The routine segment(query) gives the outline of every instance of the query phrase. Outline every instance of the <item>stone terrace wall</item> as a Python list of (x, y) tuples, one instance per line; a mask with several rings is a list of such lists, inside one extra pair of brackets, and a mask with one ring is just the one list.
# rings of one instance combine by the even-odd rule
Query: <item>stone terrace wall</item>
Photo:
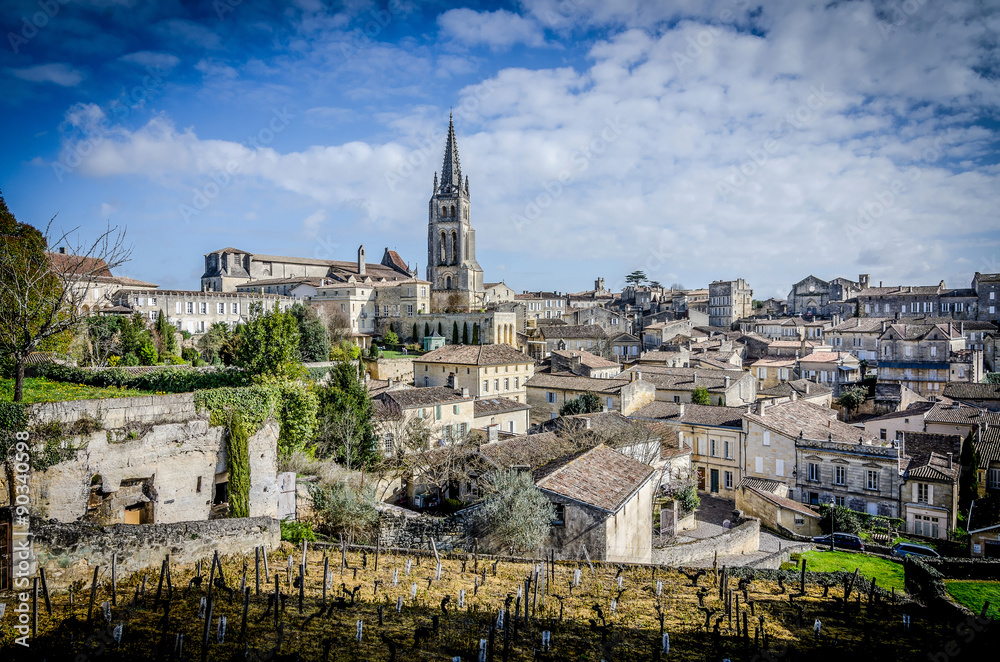
[(382, 545), (386, 547), (431, 550), (431, 537), (436, 543), (439, 551), (451, 551), (457, 548), (467, 551), (472, 547), (467, 515), (460, 513), (445, 517), (434, 517), (417, 513), (389, 504), (378, 504), (380, 515), (380, 537)]
[(31, 418), (37, 423), (58, 422), (73, 423), (85, 415), (101, 421), (103, 429), (120, 428), (131, 422), (148, 423), (182, 423), (208, 416), (207, 412), (196, 413), (192, 393), (175, 394), (57, 402), (30, 405)]
[(402, 382), (406, 384), (413, 384), (414, 378), (414, 372), (413, 363), (415, 356), (412, 357), (371, 360), (365, 360), (366, 370), (372, 379), (383, 380), (392, 380)]
[(161, 563), (168, 553), (171, 557), (171, 564), (185, 564), (210, 558), (216, 550), (221, 555), (252, 554), (254, 547), (262, 545), (267, 549), (275, 549), (280, 543), (280, 528), (278, 520), (268, 517), (255, 517), (169, 524), (96, 526), (78, 522), (66, 523), (32, 520), (31, 537), (38, 564), (45, 569), (49, 589), (64, 589), (75, 580), (92, 581), (94, 565), (110, 570), (112, 554), (117, 553), (118, 578), (144, 570), (158, 571)]
[(759, 548), (760, 521), (756, 519), (749, 520), (720, 535), (704, 539), (653, 550), (653, 563), (657, 565), (681, 566), (712, 555), (716, 552), (720, 555), (731, 555), (757, 552)]

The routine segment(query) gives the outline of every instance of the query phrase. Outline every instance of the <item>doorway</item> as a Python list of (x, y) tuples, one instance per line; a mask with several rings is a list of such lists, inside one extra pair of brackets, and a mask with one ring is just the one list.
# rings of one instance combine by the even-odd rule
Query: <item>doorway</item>
[(710, 473), (711, 485), (711, 493), (719, 493), (719, 470), (713, 468)]
[(705, 467), (697, 467), (698, 485), (698, 491), (705, 491), (706, 480)]

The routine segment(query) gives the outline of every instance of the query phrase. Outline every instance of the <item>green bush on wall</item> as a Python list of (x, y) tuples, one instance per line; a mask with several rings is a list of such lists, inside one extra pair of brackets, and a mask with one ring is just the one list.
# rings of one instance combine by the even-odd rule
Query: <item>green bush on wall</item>
[(243, 421), (243, 417), (237, 409), (231, 413), (228, 423), (227, 440), (228, 497), (230, 517), (249, 517), (249, 495), (251, 480), (248, 449), (248, 443), (249, 435)]

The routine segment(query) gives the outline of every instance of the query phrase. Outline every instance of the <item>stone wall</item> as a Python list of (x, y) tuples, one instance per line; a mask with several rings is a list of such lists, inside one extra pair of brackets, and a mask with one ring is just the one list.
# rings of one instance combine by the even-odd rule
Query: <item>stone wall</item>
[(171, 558), (171, 564), (186, 564), (211, 558), (216, 550), (221, 555), (252, 554), (254, 547), (263, 545), (268, 551), (280, 545), (280, 527), (277, 520), (267, 517), (255, 517), (169, 524), (96, 526), (80, 522), (65, 523), (32, 519), (31, 530), (32, 542), (38, 565), (45, 568), (49, 589), (63, 590), (75, 581), (91, 582), (95, 565), (109, 571), (113, 554), (117, 555), (118, 579), (145, 570), (156, 572), (167, 553)]
[(163, 423), (172, 422), (179, 423), (208, 417), (207, 412), (199, 414), (195, 411), (193, 393), (146, 396), (92, 400), (81, 400), (33, 404), (29, 408), (31, 418), (34, 423), (45, 423), (55, 421), (63, 423), (72, 423), (86, 416), (99, 422), (104, 429), (122, 428), (131, 423)]
[(372, 379), (383, 380), (391, 380), (405, 383), (406, 384), (413, 384), (414, 374), (413, 361), (415, 357), (407, 357), (405, 358), (382, 359), (374, 360), (365, 360), (365, 367), (366, 371)]
[(730, 555), (756, 553), (759, 548), (760, 521), (756, 519), (750, 519), (745, 522), (724, 533), (713, 537), (653, 550), (652, 562), (659, 565), (682, 566), (696, 560), (711, 556), (716, 552), (720, 555)]
[(469, 551), (472, 547), (472, 539), (470, 529), (470, 516), (468, 510), (445, 517), (434, 517), (411, 511), (387, 503), (378, 503), (377, 508), (380, 512), (380, 541), (384, 547), (431, 550), (431, 538), (436, 542), (438, 551), (452, 551), (458, 549)]

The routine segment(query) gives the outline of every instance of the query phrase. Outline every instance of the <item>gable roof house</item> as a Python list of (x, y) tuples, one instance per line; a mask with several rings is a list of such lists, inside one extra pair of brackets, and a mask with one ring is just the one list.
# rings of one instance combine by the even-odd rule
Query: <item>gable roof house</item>
[(584, 549), (591, 559), (612, 562), (649, 563), (652, 557), (652, 516), (653, 468), (602, 445), (554, 461), (533, 472), (534, 483), (554, 504), (556, 512), (545, 547), (555, 549), (557, 558), (578, 560), (585, 558)]

